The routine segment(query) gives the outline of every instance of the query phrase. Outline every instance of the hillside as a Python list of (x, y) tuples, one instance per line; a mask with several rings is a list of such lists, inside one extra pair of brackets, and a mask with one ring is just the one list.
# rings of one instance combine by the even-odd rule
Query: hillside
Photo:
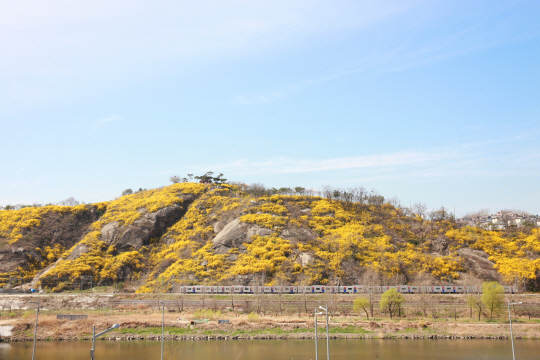
[(449, 220), (429, 221), (417, 216), (406, 216), (402, 210), (389, 204), (383, 204), (300, 195), (255, 196), (236, 185), (221, 184), (178, 183), (160, 189), (140, 191), (109, 202), (74, 206), (51, 206), (0, 211), (0, 282), (6, 285), (10, 276), (15, 284), (30, 283), (57, 291), (76, 288), (85, 281), (98, 286), (122, 281), (138, 292), (152, 292), (158, 289), (163, 278), (167, 287), (176, 284), (381, 284), (404, 283), (428, 285), (445, 283), (476, 284), (486, 279), (512, 283), (518, 279), (532, 290), (537, 288), (537, 272), (540, 268), (540, 237), (537, 229), (521, 232), (494, 232), (471, 227), (461, 227)]

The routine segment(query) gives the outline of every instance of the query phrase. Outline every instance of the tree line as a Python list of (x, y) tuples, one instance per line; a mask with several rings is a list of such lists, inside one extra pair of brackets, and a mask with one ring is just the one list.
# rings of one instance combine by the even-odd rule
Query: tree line
[[(473, 310), (477, 312), (479, 322), (482, 315), (490, 320), (504, 309), (504, 287), (497, 282), (484, 282), (482, 288), (482, 294), (479, 296), (472, 294), (467, 295), (467, 305), (470, 310), (470, 316), (472, 319)], [(379, 304), (381, 311), (388, 312), (391, 319), (397, 314), (401, 315), (401, 308), (405, 303), (405, 297), (395, 289), (388, 289), (381, 297)], [(374, 307), (375, 303), (374, 296), (360, 296), (355, 299), (353, 303), (353, 311), (358, 313), (365, 312), (367, 319), (374, 316)]]

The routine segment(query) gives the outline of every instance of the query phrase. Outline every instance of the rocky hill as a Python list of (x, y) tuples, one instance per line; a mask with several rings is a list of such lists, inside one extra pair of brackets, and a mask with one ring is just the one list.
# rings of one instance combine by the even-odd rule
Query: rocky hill
[(471, 227), (462, 227), (449, 220), (429, 221), (414, 215), (406, 216), (400, 209), (388, 204), (371, 204), (364, 201), (337, 200), (305, 195), (254, 196), (236, 185), (220, 184), (178, 183), (164, 188), (138, 192), (109, 202), (74, 206), (49, 206), (0, 211), (0, 282), (6, 285), (8, 277), (59, 291), (74, 287), (82, 278), (97, 285), (129, 281), (130, 287), (139, 292), (153, 292), (165, 281), (167, 287), (176, 284), (380, 284), (405, 283), (426, 285), (448, 283), (477, 284), (483, 280), (496, 280), (502, 282), (526, 281), (529, 287), (537, 287), (537, 274), (540, 267), (540, 237), (537, 229), (518, 232), (494, 232)]

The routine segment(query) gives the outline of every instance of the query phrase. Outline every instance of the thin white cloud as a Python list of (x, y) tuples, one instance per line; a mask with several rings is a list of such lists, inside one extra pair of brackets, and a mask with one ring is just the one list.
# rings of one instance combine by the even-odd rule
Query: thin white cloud
[(124, 118), (123, 116), (115, 115), (111, 115), (113, 116), (108, 116), (97, 120), (98, 125), (101, 125), (116, 121), (124, 120)]
[(112, 122), (116, 122), (119, 121), (124, 120), (124, 117), (117, 115), (112, 115), (110, 116), (98, 119), (96, 122), (96, 127), (100, 127)]
[(387, 154), (374, 155), (354, 157), (347, 157), (319, 160), (313, 160), (282, 158), (271, 159), (267, 161), (262, 162), (245, 159), (238, 160), (230, 163), (212, 167), (210, 168), (218, 168), (223, 172), (232, 173), (236, 175), (255, 174), (282, 174), (305, 173), (322, 171), (326, 171), (383, 168), (391, 168), (405, 165), (420, 164), (426, 164), (458, 157), (461, 155), (455, 153), (445, 152), (434, 153), (409, 151)]
[(251, 105), (271, 102), (291, 95), (305, 88), (352, 76), (370, 77), (403, 71), (432, 63), (443, 61), (448, 59), (473, 53), (510, 43), (540, 36), (540, 29), (534, 29), (525, 35), (521, 33), (516, 33), (504, 27), (499, 32), (490, 32), (480, 25), (460, 30), (453, 33), (443, 32), (437, 36), (435, 35), (428, 40), (410, 39), (402, 38), (400, 34), (396, 34), (397, 41), (389, 41), (388, 45), (377, 46), (363, 52), (353, 63), (331, 68), (325, 73), (286, 84), (281, 88), (276, 88), (263, 92), (244, 93), (235, 95), (232, 97), (238, 104)]

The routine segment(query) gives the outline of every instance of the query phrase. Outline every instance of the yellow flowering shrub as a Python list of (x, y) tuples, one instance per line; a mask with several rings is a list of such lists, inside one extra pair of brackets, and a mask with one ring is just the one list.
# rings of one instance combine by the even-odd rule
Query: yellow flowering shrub
[(86, 205), (68, 206), (64, 206), (48, 205), (50, 206), (36, 207), (27, 207), (17, 210), (0, 210), (0, 238), (7, 239), (11, 245), (21, 239), (24, 231), (34, 227), (40, 226), (43, 216), (51, 212), (60, 213), (69, 213), (76, 214), (87, 211), (90, 208)]
[(287, 209), (285, 206), (278, 204), (270, 203), (266, 203), (252, 209), (252, 212), (259, 212), (273, 214), (282, 216), (287, 214)]
[[(512, 237), (502, 237), (503, 234), (495, 231), (489, 231), (478, 228), (465, 227), (461, 229), (452, 229), (447, 231), (445, 235), (459, 244), (484, 251), (490, 256), (489, 259), (495, 263), (495, 267), (508, 281), (513, 280), (516, 276), (521, 279), (525, 278), (532, 279), (536, 279), (536, 273), (540, 268), (540, 239), (538, 229), (533, 229), (528, 236), (522, 233)], [(528, 254), (533, 255), (534, 259), (529, 259)]]
[(240, 222), (255, 224), (259, 226), (268, 228), (272, 229), (276, 226), (285, 226), (287, 218), (268, 214), (246, 214), (240, 218)]
[[(459, 273), (465, 271), (458, 250), (464, 246), (485, 251), (499, 273), (506, 278), (535, 278), (540, 268), (540, 234), (536, 228), (528, 233), (514, 232), (510, 235), (499, 232), (467, 227), (460, 228), (450, 221), (432, 222), (418, 218), (408, 218), (402, 215), (402, 211), (390, 205), (361, 204), (324, 199), (319, 197), (295, 195), (277, 195), (254, 198), (242, 192), (239, 186), (224, 184), (219, 186), (207, 184), (179, 183), (159, 189), (138, 192), (115, 200), (91, 205), (100, 216), (83, 239), (69, 250), (56, 246), (37, 250), (41, 259), (31, 259), (25, 269), (18, 269), (16, 273), (30, 280), (40, 269), (63, 258), (57, 265), (42, 278), (44, 285), (50, 280), (59, 282), (55, 290), (60, 291), (84, 275), (91, 275), (95, 283), (118, 280), (127, 273), (145, 280), (137, 292), (152, 292), (161, 288), (161, 282), (175, 281), (184, 284), (214, 284), (231, 282), (238, 276), (265, 273), (268, 285), (291, 282), (326, 284), (330, 282), (336, 283), (347, 277), (347, 266), (371, 268), (388, 277), (399, 274), (412, 275), (426, 273), (444, 281), (459, 278)], [(101, 229), (107, 224), (115, 221), (124, 225), (132, 224), (146, 212), (153, 212), (175, 204), (186, 207), (184, 216), (169, 228), (162, 237), (152, 239), (150, 244), (137, 251), (118, 252), (115, 247), (101, 241)], [(16, 211), (0, 211), (0, 237), (14, 242), (21, 238), (26, 230), (39, 225), (47, 211), (78, 213), (89, 209), (88, 205), (72, 207), (27, 208)], [(216, 254), (212, 241), (216, 235), (215, 226), (224, 224), (238, 218), (242, 224), (253, 224), (272, 230), (271, 236), (253, 236), (250, 241), (223, 254)], [(431, 240), (444, 237), (449, 243), (446, 255), (431, 253)], [(303, 267), (296, 261), (299, 253), (311, 253), (315, 259)], [(82, 246), (86, 249), (77, 259), (65, 260), (75, 249)], [(188, 206), (181, 198), (189, 193), (193, 202)], [(7, 274), (0, 274), (0, 284), (3, 280)]]
[(240, 254), (238, 258), (229, 269), (229, 274), (233, 276), (265, 272), (271, 276), (276, 270), (278, 266), (286, 260), (291, 253), (291, 245), (289, 241), (275, 236), (266, 237), (258, 236), (253, 236), (252, 242), (246, 245), (247, 249), (247, 253)]

